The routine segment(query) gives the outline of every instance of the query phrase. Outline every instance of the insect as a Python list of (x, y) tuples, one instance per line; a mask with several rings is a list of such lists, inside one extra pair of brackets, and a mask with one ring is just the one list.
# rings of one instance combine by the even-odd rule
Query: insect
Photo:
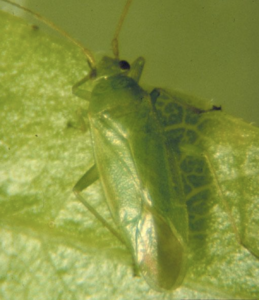
[[(83, 84), (93, 81), (96, 83), (92, 91), (89, 109), (89, 115), (95, 160), (95, 165), (85, 173), (73, 189), (77, 197), (108, 228), (114, 232), (111, 226), (81, 197), (80, 192), (98, 179), (101, 181), (107, 203), (118, 230), (115, 234), (125, 244), (132, 254), (136, 274), (139, 270), (149, 284), (157, 289), (172, 289), (178, 287), (184, 278), (188, 224), (188, 219), (186, 205), (176, 177), (172, 177), (170, 164), (175, 164), (173, 156), (168, 159), (168, 150), (164, 142), (163, 130), (152, 105), (152, 97), (138, 85), (139, 80), (144, 66), (144, 59), (141, 57), (135, 60), (130, 66), (128, 62), (119, 59), (118, 36), (122, 24), (131, 1), (128, 1), (126, 5), (113, 40), (113, 52), (115, 58), (105, 57), (99, 62), (95, 69), (92, 65), (92, 72), (73, 87), (74, 94), (89, 101), (89, 94), (87, 90), (80, 89)], [(91, 57), (88, 61), (92, 64)]]
[[(208, 199), (215, 191), (215, 179), (211, 170), (211, 159), (209, 155), (205, 156), (205, 140), (201, 137), (202, 130), (208, 130), (205, 125), (218, 113), (219, 107), (208, 108), (203, 104), (197, 107), (193, 106), (190, 100), (183, 101), (184, 95), (172, 95), (161, 89), (154, 89), (151, 93), (147, 93), (138, 84), (144, 65), (144, 58), (139, 58), (129, 66), (128, 62), (119, 59), (117, 41), (119, 29), (115, 35), (113, 44), (114, 58), (104, 57), (96, 66), (90, 52), (85, 51), (92, 71), (83, 79), (73, 87), (73, 92), (80, 97), (90, 101), (89, 114), (95, 160), (95, 164), (78, 182), (74, 187), (74, 191), (78, 199), (117, 237), (126, 245), (132, 255), (136, 273), (140, 272), (151, 287), (160, 290), (171, 290), (176, 288), (184, 281), (189, 228), (188, 218), (192, 226), (196, 222), (197, 210), (187, 212), (186, 202), (195, 203), (196, 207), (203, 198)], [(81, 191), (86, 188), (97, 179), (101, 181), (108, 205), (116, 226), (116, 230), (97, 213), (81, 195)], [(128, 2), (118, 27), (120, 28), (131, 0)], [(92, 91), (89, 97), (88, 83)]]

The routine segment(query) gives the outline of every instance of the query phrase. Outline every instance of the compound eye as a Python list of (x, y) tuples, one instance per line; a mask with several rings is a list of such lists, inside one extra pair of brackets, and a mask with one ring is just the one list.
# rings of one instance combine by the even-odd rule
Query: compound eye
[(120, 69), (125, 70), (129, 70), (130, 69), (130, 65), (127, 61), (123, 60), (122, 59), (119, 63), (119, 65)]

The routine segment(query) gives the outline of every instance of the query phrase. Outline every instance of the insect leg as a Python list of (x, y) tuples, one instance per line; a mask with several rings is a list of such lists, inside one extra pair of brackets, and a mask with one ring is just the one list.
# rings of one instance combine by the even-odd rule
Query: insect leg
[(95, 71), (93, 70), (92, 72), (88, 74), (78, 82), (77, 83), (73, 85), (72, 89), (72, 93), (78, 97), (82, 99), (87, 100), (89, 101), (91, 93), (91, 92), (84, 89), (81, 89), (80, 86), (81, 86), (85, 83), (89, 81), (95, 77)]
[[(98, 171), (96, 165), (93, 165), (79, 180), (76, 184), (73, 189), (73, 191), (78, 200), (100, 221), (114, 236), (128, 248), (127, 244), (118, 231), (117, 231), (101, 216), (89, 202), (84, 199), (80, 193), (81, 192), (88, 187), (93, 183), (99, 178)], [(134, 257), (132, 255), (133, 267), (133, 275), (136, 276), (139, 274), (137, 265), (136, 265)]]
[(95, 210), (93, 206), (88, 203), (81, 195), (80, 192), (81, 192), (88, 187), (98, 179), (98, 171), (96, 165), (93, 165), (79, 180), (76, 184), (73, 189), (73, 191), (78, 200), (99, 220), (110, 232), (114, 235), (124, 244), (125, 244), (125, 242), (121, 237), (120, 235), (106, 220)]

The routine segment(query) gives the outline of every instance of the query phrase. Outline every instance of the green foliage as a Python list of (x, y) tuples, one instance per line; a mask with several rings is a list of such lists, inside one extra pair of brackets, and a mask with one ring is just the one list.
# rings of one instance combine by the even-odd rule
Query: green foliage
[[(259, 260), (237, 241), (239, 236), (249, 250), (258, 255), (258, 204), (259, 200), (258, 169), (259, 129), (234, 118), (218, 112), (209, 122), (203, 122), (198, 131), (203, 136), (202, 153), (209, 163), (211, 182), (216, 194), (210, 199), (205, 195), (196, 201), (187, 202), (191, 220), (188, 268), (186, 277), (181, 287), (171, 293), (158, 293), (150, 289), (142, 278), (133, 278), (130, 254), (75, 198), (72, 192), (73, 185), (93, 162), (92, 151), (89, 133), (82, 126), (87, 110), (87, 103), (75, 97), (71, 92), (72, 85), (84, 76), (87, 65), (82, 54), (68, 44), (48, 37), (35, 28), (1, 12), (0, 21), (1, 38), (0, 49), (0, 161), (0, 215), (1, 247), (0, 257), (1, 299), (83, 299), (87, 297), (95, 299), (141, 299), (208, 298), (255, 298), (259, 296)], [(109, 213), (104, 205), (99, 183), (84, 191), (86, 197), (109, 220)], [(193, 155), (197, 155), (197, 147), (186, 146), (182, 150)], [(189, 165), (182, 168), (187, 172)]]

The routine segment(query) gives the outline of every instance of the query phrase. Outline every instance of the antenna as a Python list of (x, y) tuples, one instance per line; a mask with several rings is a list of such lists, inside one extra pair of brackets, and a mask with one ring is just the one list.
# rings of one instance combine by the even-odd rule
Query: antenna
[(132, 1), (133, 0), (128, 0), (121, 15), (119, 22), (118, 22), (116, 30), (112, 41), (112, 45), (113, 51), (115, 58), (119, 59), (119, 52), (118, 37), (120, 33), (123, 23), (127, 14)]
[(92, 70), (92, 73), (95, 73), (95, 61), (93, 56), (92, 53), (79, 42), (75, 39), (71, 37), (68, 33), (61, 29), (52, 22), (49, 20), (45, 18), (38, 13), (31, 10), (20, 5), (9, 0), (0, 0), (2, 1), (9, 4), (19, 8), (20, 9), (30, 14), (35, 18), (41, 21), (45, 24), (59, 33), (69, 40), (74, 44), (80, 48), (86, 56), (87, 57), (87, 61), (91, 70)]

